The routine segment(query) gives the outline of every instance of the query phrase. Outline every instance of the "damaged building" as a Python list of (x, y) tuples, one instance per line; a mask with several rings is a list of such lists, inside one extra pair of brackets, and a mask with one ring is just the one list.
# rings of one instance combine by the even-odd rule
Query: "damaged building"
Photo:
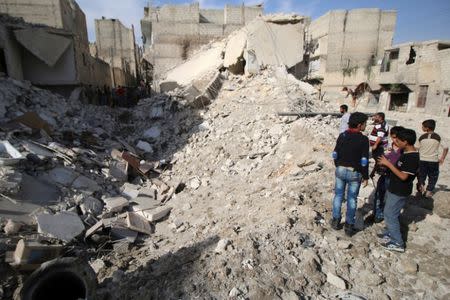
[(377, 82), (377, 76), (384, 53), (384, 49), (392, 45), (396, 22), (396, 11), (385, 11), (378, 9), (355, 9), (353, 10), (333, 10), (315, 20), (313, 20), (305, 33), (307, 44), (305, 54), (308, 59), (306, 69), (300, 71), (297, 75), (309, 80), (316, 80), (322, 82), (322, 91), (339, 91), (346, 86), (356, 86), (363, 82)]
[(158, 79), (163, 74), (169, 69), (182, 62), (192, 55), (195, 50), (214, 39), (220, 39), (225, 37), (232, 32), (244, 26), (249, 23), (258, 16), (263, 14), (263, 5), (249, 6), (238, 6), (226, 5), (224, 9), (200, 9), (199, 2), (188, 5), (165, 5), (161, 7), (146, 7), (144, 10), (144, 17), (141, 21), (141, 25), (143, 36), (144, 50), (144, 57), (149, 64), (151, 64), (154, 71), (154, 77)]
[(391, 110), (407, 112), (421, 112), (435, 115), (450, 116), (450, 41), (443, 41), (433, 40), (433, 41), (406, 43), (386, 48), (379, 78), (379, 82), (385, 90), (380, 97), (380, 104), (379, 108), (383, 110)]
[(134, 27), (130, 28), (125, 27), (118, 19), (95, 19), (96, 42), (90, 46), (92, 56), (97, 57), (110, 64), (112, 69), (111, 74), (111, 79), (114, 86), (122, 85), (123, 86), (132, 86), (136, 84), (139, 73), (138, 64), (140, 60), (140, 53), (135, 41)]
[(73, 88), (82, 84), (103, 85), (111, 86), (109, 65), (90, 56), (85, 15), (76, 2), (71, 0), (51, 1), (40, 0), (32, 3), (24, 0), (8, 1), (0, 3), (0, 13), (8, 15), (2, 16), (0, 23), (0, 49), (1, 60), (5, 61), (2, 71), (14, 78), (28, 80), (35, 85), (47, 87), (63, 94), (68, 95)]

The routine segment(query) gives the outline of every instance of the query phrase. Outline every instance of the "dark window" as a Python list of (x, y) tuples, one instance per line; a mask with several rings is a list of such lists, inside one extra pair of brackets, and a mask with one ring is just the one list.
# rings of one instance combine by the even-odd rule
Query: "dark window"
[(438, 44), (438, 48), (439, 52), (441, 50), (450, 49), (450, 44)]
[(428, 91), (428, 86), (426, 85), (422, 85), (420, 86), (419, 87), (419, 91), (417, 101), (417, 107), (424, 108), (426, 104), (426, 100)]
[(6, 74), (7, 76), (8, 74), (6, 62), (6, 59), (4, 49), (1, 49), (0, 47), (0, 72), (2, 72)]
[(395, 50), (393, 50), (389, 52), (389, 58), (390, 60), (394, 60), (399, 58), (399, 50), (397, 49)]

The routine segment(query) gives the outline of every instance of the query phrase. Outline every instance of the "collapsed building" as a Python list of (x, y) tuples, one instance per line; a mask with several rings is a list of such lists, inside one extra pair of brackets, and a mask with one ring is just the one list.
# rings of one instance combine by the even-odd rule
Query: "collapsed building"
[(130, 28), (125, 27), (118, 19), (107, 19), (103, 18), (95, 20), (96, 38), (96, 42), (90, 46), (92, 56), (97, 57), (110, 64), (111, 68), (111, 79), (114, 86), (122, 85), (123, 86), (131, 86), (136, 84), (136, 80), (139, 76), (139, 67), (140, 55), (139, 48), (136, 44), (135, 40), (134, 27)]
[(152, 66), (155, 78), (160, 79), (163, 74), (169, 69), (184, 61), (194, 53), (200, 46), (208, 43), (213, 39), (222, 39), (234, 31), (244, 26), (263, 13), (263, 5), (249, 6), (238, 6), (226, 5), (224, 9), (200, 9), (199, 2), (187, 5), (165, 5), (161, 7), (145, 7), (144, 12), (144, 17), (141, 21), (141, 26), (143, 35), (144, 51), (144, 57), (148, 63)]
[(90, 55), (85, 15), (76, 2), (72, 0), (55, 1), (51, 0), (41, 0), (33, 3), (23, 0), (8, 0), (0, 2), (0, 13), (10, 15), (2, 17), (0, 28), (0, 60), (4, 61), (3, 72), (14, 78), (28, 80), (36, 85), (50, 88), (66, 95), (72, 91), (74, 87), (84, 84), (101, 85), (111, 86), (109, 65)]

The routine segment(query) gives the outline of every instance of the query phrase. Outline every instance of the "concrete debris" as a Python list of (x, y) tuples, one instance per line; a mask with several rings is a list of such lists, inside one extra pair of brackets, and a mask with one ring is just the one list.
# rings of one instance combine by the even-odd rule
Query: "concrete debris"
[(218, 243), (215, 249), (215, 253), (221, 253), (226, 251), (228, 246), (231, 244), (231, 241), (227, 239), (221, 239)]
[(22, 226), (22, 224), (14, 221), (10, 219), (9, 218), (4, 227), (4, 231), (7, 236), (13, 235), (17, 234)]
[(93, 197), (88, 197), (83, 199), (81, 205), (80, 203), (80, 208), (83, 214), (88, 214), (88, 213), (92, 214), (96, 216), (102, 213), (103, 208), (104, 204), (99, 200)]
[(162, 207), (158, 208), (150, 209), (138, 211), (136, 213), (144, 217), (145, 218), (150, 222), (157, 222), (163, 219), (164, 218), (171, 212), (172, 208), (170, 207)]
[(141, 141), (141, 140), (137, 143), (136, 147), (141, 150), (147, 153), (153, 153), (153, 149), (151, 145), (148, 143), (144, 141)]
[(141, 216), (135, 213), (129, 212), (126, 213), (127, 226), (129, 229), (149, 235), (152, 234), (152, 230), (147, 220)]
[(19, 268), (23, 270), (33, 270), (39, 267), (43, 263), (58, 257), (62, 250), (62, 245), (51, 245), (39, 243), (38, 241), (27, 241), (22, 239), (17, 242), (15, 251), (7, 254), (6, 262), (11, 264), (13, 266)]
[(7, 166), (14, 165), (25, 159), (25, 157), (7, 141), (0, 141), (0, 166)]
[(69, 242), (78, 236), (83, 232), (85, 228), (80, 218), (77, 214), (63, 211), (54, 215), (44, 213), (36, 216), (36, 219), (38, 227), (38, 232), (47, 236), (56, 238), (66, 242)]
[(161, 133), (161, 131), (159, 127), (155, 127), (155, 126), (150, 128), (144, 132), (143, 137), (149, 139), (156, 139), (160, 137)]
[(343, 290), (347, 289), (347, 286), (345, 281), (341, 278), (340, 277), (333, 274), (329, 272), (328, 274), (327, 272), (327, 282), (336, 287)]
[(105, 204), (106, 209), (111, 213), (120, 212), (124, 209), (123, 208), (129, 205), (129, 201), (126, 198), (122, 197), (112, 197), (110, 198), (106, 198), (103, 200)]

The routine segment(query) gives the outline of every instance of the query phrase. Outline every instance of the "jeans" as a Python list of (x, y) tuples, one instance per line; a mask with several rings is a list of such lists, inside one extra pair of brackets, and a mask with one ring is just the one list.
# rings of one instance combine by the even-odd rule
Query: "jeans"
[(403, 196), (399, 196), (387, 191), (385, 197), (384, 218), (385, 224), (387, 228), (387, 232), (390, 236), (391, 240), (401, 246), (405, 246), (401, 235), (399, 218), (401, 210), (404, 207), (407, 197)]
[(389, 175), (381, 175), (378, 180), (375, 193), (374, 204), (374, 214), (375, 218), (379, 219), (383, 219), (384, 217), (383, 213), (385, 204), (385, 196), (387, 189), (389, 185)]
[(362, 176), (360, 173), (347, 168), (338, 166), (335, 172), (335, 195), (333, 201), (333, 218), (336, 219), (341, 220), (341, 208), (344, 195), (347, 185), (347, 202), (346, 223), (351, 224), (355, 224), (355, 216), (357, 204), (357, 196), (358, 196), (361, 183)]
[(419, 167), (419, 171), (418, 180), (419, 185), (425, 185), (425, 182), (428, 176), (428, 185), (426, 189), (428, 191), (432, 192), (434, 189), (438, 180), (439, 174), (439, 162), (420, 161)]

